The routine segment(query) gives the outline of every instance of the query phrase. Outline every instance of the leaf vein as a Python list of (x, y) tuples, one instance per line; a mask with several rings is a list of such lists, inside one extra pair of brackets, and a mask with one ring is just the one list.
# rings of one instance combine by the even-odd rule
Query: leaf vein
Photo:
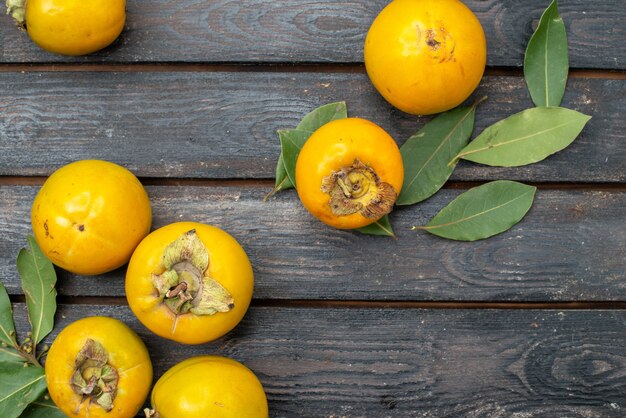
[(39, 315), (37, 327), (33, 324), (33, 340), (34, 344), (39, 344), (39, 338), (41, 331), (41, 326), (43, 322), (44, 310), (44, 306), (43, 299), (45, 290), (44, 286), (44, 282), (34, 249), (31, 249), (32, 256), (41, 288), (41, 308), (39, 311)]
[(0, 347), (0, 351), (12, 356), (16, 357), (23, 360), (23, 357), (18, 353), (14, 352), (2, 347)]
[(549, 91), (548, 68), (548, 47), (549, 43), (550, 23), (551, 19), (547, 22), (545, 42), (544, 61), (545, 86), (546, 94), (546, 106), (548, 107), (550, 106), (549, 101)]
[(16, 394), (17, 393), (27, 387), (33, 385), (38, 381), (44, 378), (45, 378), (45, 374), (27, 383), (9, 394), (3, 398), (0, 399), (0, 403), (4, 402), (5, 401)]
[(423, 229), (430, 230), (444, 227), (454, 225), (471, 220), (472, 219), (482, 215), (488, 214), (488, 213), (508, 205), (524, 197), (533, 191), (529, 191), (520, 195), (515, 198), (487, 210), (482, 211), (470, 216), (461, 218), (460, 219), (443, 224), (429, 226), (427, 225), (421, 228)]
[(0, 324), (0, 329), (5, 336), (11, 341), (13, 341), (13, 338), (7, 330), (1, 325)]
[(460, 121), (458, 122), (444, 139), (435, 150), (423, 165), (406, 187), (408, 189), (414, 182), (418, 178), (421, 173), (439, 151), (444, 144), (449, 144), (449, 140), (456, 131), (460, 126), (467, 118), (473, 109), (474, 108), (470, 108)]
[(390, 235), (391, 236), (395, 236), (395, 235), (392, 230), (391, 230), (387, 228), (381, 223), (378, 221), (374, 222), (384, 231)]
[(521, 137), (502, 142), (495, 144), (491, 144), (487, 146), (468, 151), (460, 153), (455, 159), (464, 158), (465, 156), (484, 151), (490, 149), (502, 146), (507, 145), (538, 136), (563, 127), (573, 122), (566, 122), (559, 125)]

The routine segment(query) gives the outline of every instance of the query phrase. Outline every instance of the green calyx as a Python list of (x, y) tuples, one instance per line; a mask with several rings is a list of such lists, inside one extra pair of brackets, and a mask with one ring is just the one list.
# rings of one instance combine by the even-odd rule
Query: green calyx
[(162, 257), (162, 265), (165, 270), (160, 274), (153, 274), (152, 279), (155, 288), (164, 304), (176, 315), (191, 313), (197, 315), (212, 315), (218, 312), (227, 312), (234, 308), (234, 300), (231, 294), (217, 281), (209, 277), (209, 255), (207, 249), (197, 235), (194, 229), (183, 234), (167, 246)]
[(20, 27), (25, 27), (25, 18), (26, 4), (26, 0), (6, 0), (7, 14), (11, 16), (16, 22)]
[(83, 397), (83, 401), (88, 400), (99, 405), (107, 412), (113, 410), (113, 403), (115, 399), (119, 376), (116, 369), (108, 363), (108, 354), (101, 344), (89, 338), (75, 359), (75, 370), (70, 381), (73, 391)]

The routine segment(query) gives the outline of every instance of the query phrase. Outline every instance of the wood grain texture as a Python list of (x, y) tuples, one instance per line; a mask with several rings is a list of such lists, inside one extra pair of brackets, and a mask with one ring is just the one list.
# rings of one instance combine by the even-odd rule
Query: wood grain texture
[[(304, 115), (320, 105), (346, 99), (350, 115), (370, 119), (384, 128), (401, 144), (426, 122), (427, 118), (416, 118), (395, 110), (380, 97), (364, 74), (351, 74), (226, 72), (208, 73), (187, 72), (179, 73), (70, 73), (0, 73), (0, 81), (5, 87), (0, 95), (0, 175), (26, 176), (47, 175), (60, 166), (78, 159), (97, 158), (118, 162), (142, 177), (232, 178), (273, 178), (280, 149), (276, 129), (295, 127)], [(480, 180), (508, 178), (512, 180), (546, 182), (626, 182), (626, 120), (623, 116), (626, 106), (626, 80), (590, 79), (572, 78), (562, 105), (594, 116), (572, 146), (540, 163), (520, 168), (494, 168), (463, 162), (452, 176), (457, 180)], [(485, 78), (471, 100), (487, 94), (490, 98), (477, 109), (475, 136), (492, 123), (533, 105), (524, 82), (518, 77), (489, 76)]]
[[(368, 28), (375, 17), (389, 2), (385, 0), (307, 0), (249, 0), (244, 2), (233, 0), (204, 1), (196, 0), (128, 0), (127, 5), (127, 25), (121, 37), (109, 48), (87, 57), (70, 58), (46, 53), (36, 47), (25, 33), (16, 31), (9, 17), (5, 16), (0, 27), (0, 36), (3, 40), (0, 61), (5, 63), (92, 62), (332, 62), (346, 63), (362, 62), (364, 41)], [(559, 5), (567, 27), (572, 67), (587, 68), (626, 69), (626, 54), (623, 48), (625, 36), (623, 22), (626, 18), (626, 6), (622, 0), (609, 0), (591, 3), (584, 0), (572, 0)], [(488, 41), (488, 64), (492, 66), (521, 66), (527, 42), (548, 2), (541, 0), (518, 1), (514, 0), (466, 0), (466, 4), (474, 11), (482, 24)]]
[[(84, 316), (103, 315), (121, 319), (137, 332), (148, 346), (157, 378), (171, 366), (188, 357), (205, 354), (223, 355), (241, 361), (253, 370), (261, 380), (268, 397), (271, 417), (405, 417), (410, 416), (465, 417), (557, 416), (580, 417), (622, 417), (626, 406), (626, 349), (623, 343), (626, 326), (626, 313), (622, 311), (575, 311), (421, 310), (252, 308), (238, 327), (217, 342), (196, 346), (185, 346), (154, 336), (138, 322), (126, 306), (60, 305), (55, 330), (47, 343), (66, 325)], [(23, 334), (27, 327), (25, 306), (20, 304), (15, 306), (19, 332)]]
[[(284, 192), (264, 204), (261, 199), (269, 190), (259, 187), (150, 186), (148, 191), (153, 207), (153, 228), (177, 221), (190, 220), (218, 225), (239, 240), (250, 257), (255, 273), (255, 297), (261, 299), (313, 299), (443, 301), (626, 301), (626, 231), (623, 226), (626, 215), (626, 192), (539, 191), (534, 206), (522, 222), (506, 233), (483, 241), (468, 243), (445, 240), (422, 232), (409, 230), (411, 226), (424, 224), (462, 190), (444, 190), (420, 205), (397, 209), (390, 216), (399, 239), (366, 236), (355, 232), (334, 230), (314, 219), (303, 209), (294, 191)], [(14, 259), (30, 231), (30, 206), (37, 191), (34, 186), (1, 186), (0, 191), (0, 279), (12, 295), (21, 293)], [(58, 284), (60, 295), (124, 296), (124, 270), (120, 269), (103, 277), (78, 277), (61, 271)]]

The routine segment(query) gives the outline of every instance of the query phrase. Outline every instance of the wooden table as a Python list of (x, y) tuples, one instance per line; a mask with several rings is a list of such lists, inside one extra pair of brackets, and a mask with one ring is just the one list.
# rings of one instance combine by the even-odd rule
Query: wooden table
[[(150, 349), (157, 377), (175, 363), (194, 354), (217, 353), (242, 361), (255, 371), (266, 388), (272, 417), (546, 416), (615, 417), (626, 416), (626, 72), (626, 2), (563, 0), (560, 8), (568, 29), (571, 74), (563, 105), (594, 116), (579, 138), (566, 150), (535, 165), (501, 170), (462, 162), (444, 190), (423, 204), (395, 210), (392, 217), (398, 240), (329, 229), (306, 213), (293, 191), (282, 193), (263, 204), (262, 197), (270, 190), (279, 148), (276, 129), (294, 127), (305, 113), (324, 103), (346, 99), (351, 115), (371, 119), (386, 129), (401, 144), (427, 121), (394, 110), (373, 90), (362, 65), (362, 45), (368, 26), (387, 0), (271, 0), (128, 0), (128, 22), (122, 37), (110, 48), (88, 57), (70, 58), (43, 53), (4, 16), (0, 31), (2, 46), (0, 70), (0, 278), (12, 295), (21, 331), (27, 320), (14, 259), (30, 231), (30, 205), (40, 185), (53, 170), (76, 159), (95, 158), (110, 160), (130, 168), (147, 187), (154, 208), (154, 228), (182, 219), (216, 224), (233, 234), (246, 249), (254, 267), (256, 282), (254, 301), (243, 322), (225, 337), (211, 344), (187, 347), (156, 337), (144, 328), (129, 311), (124, 294), (124, 268), (101, 277), (78, 277), (59, 270), (59, 307), (54, 335), (70, 322), (88, 315), (107, 315), (122, 319), (138, 332)], [(548, 0), (467, 0), (484, 26), (488, 41), (488, 70), (474, 97), (490, 96), (477, 112), (475, 134), (497, 120), (533, 105), (520, 72), (525, 46)], [(493, 179), (519, 180), (539, 186), (535, 206), (520, 224), (500, 236), (474, 243), (451, 242), (411, 230), (409, 226), (426, 222), (455, 195), (476, 184)]]

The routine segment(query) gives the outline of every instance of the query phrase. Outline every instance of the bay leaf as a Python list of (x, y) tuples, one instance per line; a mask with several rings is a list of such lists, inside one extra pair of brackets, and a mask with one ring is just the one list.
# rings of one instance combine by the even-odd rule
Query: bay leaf
[(20, 355), (15, 349), (10, 346), (4, 346), (0, 345), (0, 363), (4, 362), (23, 363), (25, 362), (25, 358)]
[(445, 238), (463, 241), (473, 241), (483, 239), (504, 232), (520, 221), (532, 206), (536, 189), (535, 187), (512, 181), (498, 180), (471, 189), (460, 195), (438, 213), (426, 226), (414, 227), (414, 229), (422, 229), (432, 234)]
[(40, 397), (45, 391), (47, 386), (43, 367), (33, 366), (23, 367), (22, 363), (0, 363), (0, 417), (7, 418), (17, 418), (28, 405)]
[(347, 118), (347, 107), (345, 101), (330, 103), (319, 107), (305, 115), (296, 128), (296, 129), (308, 131), (312, 133), (322, 126), (334, 120)]
[(429, 122), (421, 129), (404, 143), (400, 149), (402, 155), (404, 170), (404, 183), (396, 203), (398, 205), (410, 205), (423, 201), (437, 192), (449, 178), (457, 164), (448, 164), (467, 144), (474, 127), (474, 117), (478, 101), (474, 106), (458, 108), (441, 114)]
[(66, 418), (66, 416), (50, 399), (46, 399), (42, 397), (29, 405), (20, 416), (20, 418)]
[(292, 188), (294, 187), (287, 175), (284, 165), (282, 151), (282, 146), (281, 149), (281, 154), (278, 160), (276, 169), (275, 192)]
[(22, 285), (26, 298), (29, 319), (32, 329), (32, 338), (35, 345), (39, 343), (52, 330), (54, 323), (54, 317), (56, 310), (56, 297), (57, 293), (55, 287), (57, 278), (56, 273), (52, 264), (43, 253), (32, 236), (28, 236), (30, 251), (24, 248), (19, 252), (17, 260), (17, 267), (21, 277)]
[(12, 309), (11, 303), (6, 289), (2, 283), (0, 283), (0, 342), (10, 346), (16, 346), (15, 331)]
[(367, 226), (359, 228), (355, 230), (364, 234), (378, 236), (386, 236), (395, 237), (390, 220), (387, 214), (377, 221)]
[(500, 166), (509, 167), (526, 165), (540, 161), (553, 154), (565, 148), (575, 140), (591, 117), (570, 109), (555, 107), (535, 107), (523, 111), (498, 122), (488, 127), (456, 156), (452, 163), (461, 158), (467, 160), (492, 166)]
[[(298, 130), (309, 132), (309, 136), (317, 129), (330, 121), (347, 117), (347, 107), (344, 101), (327, 104), (319, 107), (305, 115), (296, 128)], [(290, 180), (285, 164), (284, 154), (282, 150), (282, 140), (281, 143), (281, 153), (278, 159), (276, 170), (275, 188), (270, 195), (282, 190), (290, 189), (295, 187), (294, 183)], [(278, 131), (280, 140), (280, 133), (285, 131)]]
[(568, 74), (568, 49), (566, 29), (563, 20), (559, 14), (557, 0), (553, 0), (549, 7), (544, 11), (537, 28), (530, 40), (527, 47), (524, 60), (524, 76), (534, 104), (539, 107), (550, 107), (559, 106), (565, 91)]
[(292, 185), (296, 186), (295, 175), (296, 162), (301, 149), (310, 136), (311, 134), (309, 131), (292, 129), (293, 130), (282, 130), (278, 131), (281, 145), (281, 152), (283, 157), (284, 167), (289, 180)]

